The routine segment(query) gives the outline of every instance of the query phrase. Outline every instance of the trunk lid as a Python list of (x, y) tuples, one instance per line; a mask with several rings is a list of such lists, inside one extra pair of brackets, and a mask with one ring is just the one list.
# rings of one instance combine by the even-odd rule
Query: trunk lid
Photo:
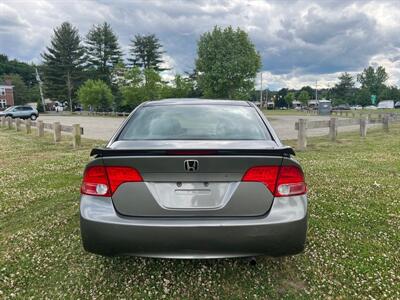
[(275, 143), (270, 141), (246, 141), (249, 147), (244, 149), (242, 141), (214, 141), (205, 143), (200, 141), (187, 141), (184, 146), (180, 140), (178, 149), (175, 141), (159, 143), (152, 141), (147, 141), (142, 143), (134, 142), (134, 151), (131, 142), (120, 141), (113, 144), (112, 148), (94, 150), (92, 154), (96, 154), (105, 166), (128, 166), (139, 170), (144, 182), (132, 182), (122, 184), (112, 196), (113, 203), (117, 211), (122, 215), (140, 217), (216, 217), (259, 216), (268, 212), (273, 202), (273, 196), (263, 183), (257, 182), (241, 182), (242, 177), (248, 169), (255, 166), (270, 165), (280, 166), (284, 155), (291, 153), (292, 149), (277, 147)]

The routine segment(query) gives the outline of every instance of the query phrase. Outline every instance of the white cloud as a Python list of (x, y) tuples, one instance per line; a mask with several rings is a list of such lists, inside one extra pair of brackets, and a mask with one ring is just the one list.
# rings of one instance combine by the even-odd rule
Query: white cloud
[(85, 0), (55, 1), (51, 0), (21, 1), (0, 0), (0, 53), (4, 53), (11, 57), (40, 63), (40, 54), (48, 44), (54, 28), (66, 20), (79, 28), (83, 37), (92, 25), (106, 21), (110, 23), (115, 31), (126, 54), (130, 40), (136, 34), (155, 33), (160, 39), (166, 51), (167, 64), (173, 67), (168, 76), (193, 69), (196, 52), (196, 42), (201, 34), (216, 25), (240, 27), (247, 31), (263, 57), (263, 70), (271, 88), (290, 87), (315, 84), (316, 79), (323, 85), (332, 85), (340, 72), (344, 71), (355, 73), (369, 65), (379, 63), (385, 66), (390, 76), (390, 83), (400, 84), (400, 42), (398, 35), (400, 28), (400, 6), (398, 0), (342, 0), (338, 1), (328, 0), (313, 1), (299, 0), (246, 1), (240, 0), (199, 0), (195, 1), (173, 0), (141, 0), (131, 1), (127, 0), (111, 1), (104, 0), (92, 1)]

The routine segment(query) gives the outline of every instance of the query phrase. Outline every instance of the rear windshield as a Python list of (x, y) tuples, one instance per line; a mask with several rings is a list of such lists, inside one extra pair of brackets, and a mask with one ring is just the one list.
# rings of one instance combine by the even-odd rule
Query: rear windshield
[(264, 124), (254, 108), (242, 106), (212, 105), (161, 105), (143, 107), (136, 112), (126, 125), (119, 136), (119, 140), (272, 140)]

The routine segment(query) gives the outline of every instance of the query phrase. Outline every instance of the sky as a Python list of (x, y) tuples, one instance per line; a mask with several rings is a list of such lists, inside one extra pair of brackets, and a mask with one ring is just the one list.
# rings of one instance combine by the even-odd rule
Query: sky
[[(156, 34), (164, 47), (166, 64), (172, 69), (165, 76), (170, 76), (192, 70), (196, 56), (196, 45), (201, 34), (212, 29), (215, 25), (239, 27), (247, 32), (262, 58), (263, 88), (274, 90), (284, 87), (297, 88), (306, 85), (315, 86), (318, 80), (318, 87), (333, 87), (341, 72), (349, 72), (355, 76), (367, 66), (384, 65), (390, 77), (388, 83), (400, 86), (400, 0), (382, 0), (378, 1), (360, 0), (298, 0), (254, 1), (234, 0), (150, 0), (78, 1), (40, 0), (34, 1), (0, 0), (0, 51), (9, 57), (29, 62), (41, 63), (40, 55), (49, 43), (54, 29), (64, 21), (68, 21), (78, 28), (81, 36), (84, 37), (93, 24), (108, 22), (118, 36), (123, 50), (127, 55), (130, 41), (136, 34)], [(260, 73), (255, 84), (260, 87)]]

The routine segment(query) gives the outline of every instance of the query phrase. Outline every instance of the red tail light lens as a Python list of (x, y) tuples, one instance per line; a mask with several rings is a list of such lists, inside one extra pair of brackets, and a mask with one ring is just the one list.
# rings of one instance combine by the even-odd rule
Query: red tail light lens
[(143, 181), (143, 180), (139, 172), (135, 169), (128, 167), (121, 167), (109, 166), (111, 167), (106, 167), (108, 177), (110, 185), (111, 193), (114, 193), (119, 186), (124, 183), (129, 182), (139, 182)]
[(258, 167), (253, 167), (248, 170), (245, 174), (242, 179), (242, 181), (255, 182), (261, 182), (270, 190), (273, 195), (276, 187), (276, 181), (279, 170), (279, 166), (256, 166)]
[(84, 176), (83, 181), (81, 188), (81, 193), (83, 194), (99, 196), (110, 197), (117, 189), (120, 185), (126, 182), (139, 182), (143, 180), (139, 172), (135, 169), (128, 167), (106, 166), (108, 167), (100, 166), (94, 166), (86, 169)]
[(302, 170), (296, 166), (256, 166), (258, 167), (253, 167), (248, 170), (243, 177), (241, 181), (246, 181), (261, 182), (265, 185), (274, 196), (279, 197), (306, 194), (306, 185), (304, 181), (304, 176)]

